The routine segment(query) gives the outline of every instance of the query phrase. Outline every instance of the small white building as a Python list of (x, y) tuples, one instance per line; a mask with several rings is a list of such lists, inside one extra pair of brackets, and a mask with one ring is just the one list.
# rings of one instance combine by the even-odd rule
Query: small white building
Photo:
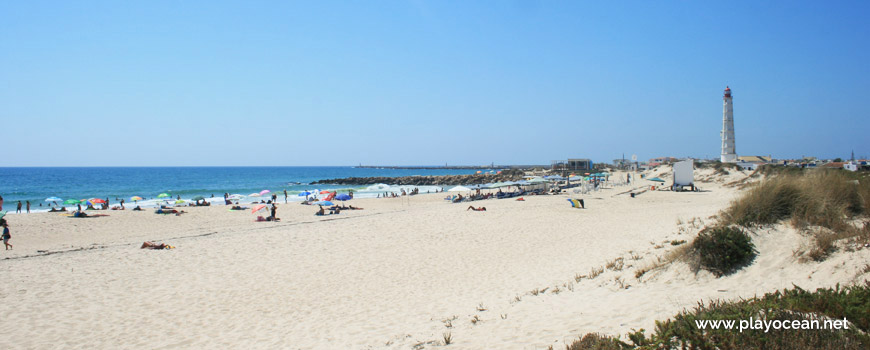
[(673, 189), (680, 192), (684, 187), (689, 186), (693, 191), (695, 190), (694, 181), (694, 162), (691, 158), (687, 160), (678, 162), (673, 164)]

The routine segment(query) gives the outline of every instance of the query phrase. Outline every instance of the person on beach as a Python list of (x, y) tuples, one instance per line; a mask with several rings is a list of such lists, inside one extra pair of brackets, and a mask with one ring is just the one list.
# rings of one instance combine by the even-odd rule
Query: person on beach
[(9, 230), (7, 221), (4, 219), (0, 219), (0, 224), (3, 228), (2, 238), (6, 249), (7, 250), (11, 249), (13, 246), (9, 243), (9, 239), (11, 238), (10, 230)]
[(125, 210), (124, 203), (125, 203), (124, 199), (120, 199), (120, 204), (121, 210)]
[(484, 207), (474, 208), (473, 206), (469, 206), (467, 209), (468, 212), (468, 210), (481, 211), (486, 211), (486, 208)]
[(271, 207), (271, 220), (274, 221), (278, 221), (280, 220), (276, 217), (277, 205), (273, 202), (272, 206)]
[(286, 205), (288, 202), (288, 193), (286, 189), (282, 192), (284, 192), (285, 202)]
[(319, 205), (319, 209), (318, 212), (314, 215), (318, 216), (322, 216), (325, 215), (325, 211), (322, 205)]
[(16, 213), (21, 213), (22, 204), (21, 201), (18, 201), (17, 206)]
[(30, 201), (26, 201), (26, 212), (29, 213), (30, 213), (31, 205)]
[(174, 247), (164, 243), (158, 243), (149, 241), (145, 241), (147, 242), (144, 242), (140, 249), (151, 249), (156, 250), (169, 249), (173, 249)]

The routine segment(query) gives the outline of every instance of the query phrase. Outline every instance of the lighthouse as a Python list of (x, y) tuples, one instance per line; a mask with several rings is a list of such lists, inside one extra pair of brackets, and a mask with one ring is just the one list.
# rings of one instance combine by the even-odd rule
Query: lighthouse
[(721, 145), (721, 162), (736, 162), (737, 158), (735, 143), (732, 97), (730, 88), (726, 86), (723, 98), (723, 121), (721, 135), (722, 144)]

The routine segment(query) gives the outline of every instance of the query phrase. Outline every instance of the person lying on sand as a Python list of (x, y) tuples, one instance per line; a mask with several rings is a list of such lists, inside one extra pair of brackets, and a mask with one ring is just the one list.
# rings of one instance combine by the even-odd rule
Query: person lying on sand
[(164, 243), (158, 243), (149, 241), (145, 241), (147, 242), (144, 242), (140, 249), (152, 249), (156, 250), (161, 249), (173, 249), (174, 247)]
[(83, 211), (78, 211), (73, 214), (73, 217), (78, 217), (82, 218), (84, 217), (88, 217), (88, 214)]
[(484, 207), (474, 208), (473, 206), (469, 206), (467, 209), (468, 212), (468, 210), (481, 211), (486, 211), (486, 208)]
[(364, 208), (355, 207), (351, 205), (349, 207), (350, 210), (363, 210)]
[(143, 211), (143, 209), (139, 206), (137, 205), (136, 207), (131, 210), (135, 211)]
[(325, 215), (325, 211), (322, 205), (318, 206), (320, 207), (318, 211), (317, 211), (315, 215), (317, 216), (321, 216)]
[(52, 209), (48, 211), (50, 212), (66, 212), (66, 211), (65, 207), (61, 207), (60, 209), (56, 208), (52, 208)]
[(177, 216), (183, 213), (187, 213), (183, 210), (179, 211), (175, 209), (159, 209), (154, 212), (157, 214), (174, 214)]
[(229, 209), (232, 210), (244, 210), (249, 209), (248, 207), (244, 207), (237, 205), (234, 206)]
[(119, 206), (114, 206), (110, 209), (113, 210), (126, 210), (123, 207)]

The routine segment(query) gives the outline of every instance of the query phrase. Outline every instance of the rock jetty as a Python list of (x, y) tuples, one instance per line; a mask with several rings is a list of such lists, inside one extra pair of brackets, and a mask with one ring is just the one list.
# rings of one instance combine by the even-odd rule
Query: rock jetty
[(326, 179), (313, 182), (312, 184), (355, 185), (368, 185), (381, 183), (392, 185), (469, 185), (522, 180), (524, 173), (522, 170), (504, 170), (500, 174), (488, 175), (484, 174), (462, 175), (417, 176), (389, 177), (353, 177), (330, 179)]

